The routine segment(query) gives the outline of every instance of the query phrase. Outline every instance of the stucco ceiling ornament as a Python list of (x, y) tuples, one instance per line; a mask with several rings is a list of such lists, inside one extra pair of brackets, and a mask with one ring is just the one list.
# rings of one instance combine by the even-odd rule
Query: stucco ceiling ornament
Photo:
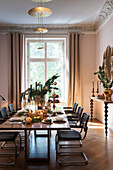
[(113, 11), (113, 0), (107, 0), (103, 6), (101, 10), (97, 16), (95, 20), (95, 23), (97, 26), (98, 29), (112, 13)]

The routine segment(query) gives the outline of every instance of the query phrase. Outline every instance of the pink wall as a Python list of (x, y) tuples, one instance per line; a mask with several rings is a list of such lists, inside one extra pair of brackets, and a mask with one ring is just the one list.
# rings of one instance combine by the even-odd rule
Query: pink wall
[[(102, 64), (103, 56), (103, 54), (107, 46), (109, 45), (113, 47), (113, 15), (109, 20), (101, 29), (96, 35), (96, 70), (98, 70), (98, 66)], [(96, 109), (97, 107), (96, 114), (97, 118), (101, 120), (102, 121), (104, 121), (104, 116), (103, 112), (104, 108), (103, 104), (97, 103), (96, 104)], [(110, 105), (109, 110), (109, 127), (113, 129), (113, 109), (112, 105)]]
[(96, 67), (98, 70), (98, 65), (101, 65), (103, 56), (103, 53), (108, 45), (112, 46), (113, 48), (113, 15), (110, 19), (102, 28), (96, 35)]
[(95, 61), (96, 54), (95, 47), (96, 49), (95, 42), (95, 34), (88, 34), (84, 35), (81, 35), (80, 44), (80, 72), (81, 88), (81, 92), (82, 100), (81, 104), (84, 108), (84, 112), (85, 111), (89, 113), (90, 113), (90, 101), (89, 97), (91, 96), (91, 92), (92, 80), (94, 79), (94, 75), (93, 74), (95, 71), (95, 63), (96, 59)]
[[(1, 94), (7, 99), (8, 99), (8, 35), (4, 34), (0, 34), (0, 94)], [(0, 99), (0, 105), (1, 105), (0, 107), (6, 106), (7, 108), (7, 101), (6, 102), (1, 100), (1, 97)]]

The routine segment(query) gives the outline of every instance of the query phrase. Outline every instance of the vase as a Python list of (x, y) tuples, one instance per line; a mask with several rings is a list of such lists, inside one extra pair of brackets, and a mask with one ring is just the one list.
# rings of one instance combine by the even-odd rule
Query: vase
[(105, 100), (106, 101), (111, 101), (112, 90), (109, 88), (108, 88), (104, 90)]

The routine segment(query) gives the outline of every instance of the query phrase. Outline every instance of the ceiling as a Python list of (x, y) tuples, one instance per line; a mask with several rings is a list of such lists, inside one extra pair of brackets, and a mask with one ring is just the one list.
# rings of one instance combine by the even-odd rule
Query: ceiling
[[(106, 0), (53, 0), (53, 1), (46, 3), (42, 4), (46, 7), (48, 7), (53, 10), (53, 14), (50, 16), (46, 18), (44, 18), (44, 24), (88, 24), (86, 23), (90, 24), (93, 23), (96, 17), (99, 13)], [(37, 24), (37, 18), (34, 18), (28, 15), (28, 10), (32, 8), (37, 6), (37, 3), (33, 2), (30, 0), (0, 0), (0, 24)]]

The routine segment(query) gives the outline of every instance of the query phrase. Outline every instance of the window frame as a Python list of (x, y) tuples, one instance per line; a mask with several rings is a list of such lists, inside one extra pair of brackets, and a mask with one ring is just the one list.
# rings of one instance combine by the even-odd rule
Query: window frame
[[(67, 96), (66, 90), (67, 86), (66, 81), (67, 83), (66, 74), (66, 58), (67, 54), (66, 49), (67, 42), (66, 38), (43, 38), (43, 40), (39, 39), (41, 38), (36, 38), (32, 37), (30, 38), (25, 38), (25, 56), (26, 56), (25, 58), (24, 65), (26, 69), (24, 70), (26, 70), (24, 75), (25, 77), (24, 86), (26, 90), (29, 86), (30, 84), (29, 80), (30, 82), (30, 62), (44, 62), (45, 64), (45, 82), (47, 79), (47, 62), (58, 62), (56, 61), (62, 62), (62, 79), (63, 87), (62, 85), (63, 94), (62, 98), (59, 100), (62, 102), (68, 102), (66, 101), (67, 97), (66, 94)], [(62, 59), (60, 58), (47, 58), (47, 45), (46, 43), (48, 42), (61, 42), (62, 44), (62, 49), (63, 55)], [(44, 42), (45, 44), (45, 58), (30, 58), (30, 43), (33, 42), (37, 42), (39, 41)]]

